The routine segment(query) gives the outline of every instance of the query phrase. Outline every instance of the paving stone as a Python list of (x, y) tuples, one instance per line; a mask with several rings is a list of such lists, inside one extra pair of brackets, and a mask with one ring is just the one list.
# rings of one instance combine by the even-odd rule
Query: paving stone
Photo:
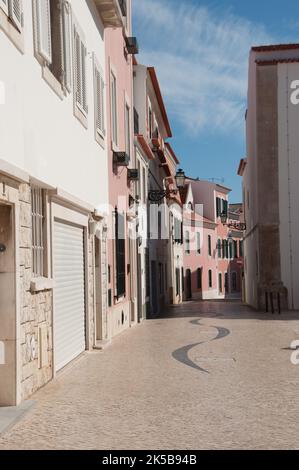
[[(216, 449), (294, 449), (299, 447), (299, 366), (292, 365), (290, 358), (292, 352), (288, 349), (292, 341), (299, 338), (299, 313), (276, 315), (256, 313), (235, 301), (227, 302), (191, 302), (172, 308), (164, 317), (146, 321), (114, 339), (110, 347), (104, 350), (85, 353), (66, 368), (51, 382), (32, 396), (38, 405), (0, 439), (0, 449)], [(32, 378), (28, 378), (28, 389), (33, 388)]]

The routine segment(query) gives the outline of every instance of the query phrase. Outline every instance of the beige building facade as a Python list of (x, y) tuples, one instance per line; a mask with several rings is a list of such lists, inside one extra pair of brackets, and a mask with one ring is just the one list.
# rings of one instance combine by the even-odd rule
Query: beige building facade
[(298, 187), (298, 151), (299, 143), (298, 136), (299, 106), (296, 97), (296, 86), (299, 75), (299, 44), (253, 47), (250, 54), (248, 98), (248, 109), (246, 117), (247, 139), (247, 158), (240, 162), (239, 173), (243, 178), (243, 192), (245, 219), (247, 226), (244, 242), (245, 258), (244, 262), (246, 302), (259, 309), (266, 310), (299, 309), (298, 279), (299, 253), (298, 248), (299, 224), (297, 202), (299, 198)]

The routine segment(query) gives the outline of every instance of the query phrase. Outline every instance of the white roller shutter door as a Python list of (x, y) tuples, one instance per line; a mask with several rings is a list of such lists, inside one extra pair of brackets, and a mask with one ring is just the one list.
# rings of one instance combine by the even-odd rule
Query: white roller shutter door
[(55, 366), (56, 372), (63, 367), (85, 350), (85, 287), (84, 264), (84, 245), (83, 228), (79, 228), (75, 226), (56, 221), (54, 222), (54, 242), (53, 246), (55, 287), (54, 298), (54, 344)]

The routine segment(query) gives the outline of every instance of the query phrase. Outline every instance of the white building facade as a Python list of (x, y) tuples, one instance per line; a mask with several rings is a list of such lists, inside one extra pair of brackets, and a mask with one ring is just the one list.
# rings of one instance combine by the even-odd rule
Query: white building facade
[(61, 369), (82, 352), (95, 346), (107, 312), (107, 261), (105, 216), (103, 209), (108, 202), (108, 189), (106, 127), (104, 27), (117, 19), (117, 10), (107, 19), (100, 16), (99, 2), (52, 0), (19, 1), (1, 0), (0, 5), (0, 226), (0, 348), (2, 352), (0, 360), (0, 405), (16, 405), (47, 382)]

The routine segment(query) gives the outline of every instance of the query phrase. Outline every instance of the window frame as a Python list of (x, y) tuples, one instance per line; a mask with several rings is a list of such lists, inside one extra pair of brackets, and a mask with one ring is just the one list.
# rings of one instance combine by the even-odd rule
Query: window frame
[[(104, 144), (106, 133), (105, 124), (106, 126), (105, 117), (105, 86), (104, 73), (102, 68), (99, 62), (96, 57), (95, 53), (93, 53), (93, 66), (94, 88), (94, 117), (95, 137), (96, 141), (102, 146), (104, 146)], [(100, 121), (100, 127), (98, 124)]]
[(114, 70), (111, 67), (110, 72), (109, 80), (110, 84), (110, 99), (111, 121), (110, 123), (111, 127), (111, 139), (112, 143), (116, 148), (118, 145), (118, 126), (117, 99), (118, 95), (117, 90), (117, 76)]
[(32, 244), (32, 278), (45, 278), (48, 276), (47, 267), (47, 222), (46, 199), (46, 192), (43, 188), (36, 186), (31, 186), (31, 222)]

